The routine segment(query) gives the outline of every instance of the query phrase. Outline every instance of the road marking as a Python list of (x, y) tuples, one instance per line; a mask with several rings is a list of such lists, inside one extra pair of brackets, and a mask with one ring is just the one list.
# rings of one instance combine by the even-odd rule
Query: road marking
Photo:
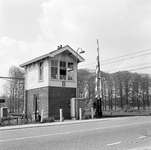
[(35, 138), (46, 137), (56, 135), (69, 134), (72, 132), (62, 132), (64, 133), (60, 133), (48, 134), (36, 136), (27, 137), (19, 138), (12, 139), (4, 140), (0, 140), (0, 142), (4, 142), (15, 141), (27, 139), (31, 139)]
[(121, 144), (121, 142), (117, 142), (113, 143), (107, 144), (107, 146), (111, 146)]
[(74, 131), (68, 132), (54, 133), (41, 135), (28, 137), (18, 138), (4, 140), (0, 140), (0, 144), (2, 142), (15, 141), (19, 140), (30, 139), (44, 137), (52, 136), (59, 135), (67, 134), (76, 133), (89, 131), (100, 130), (112, 128), (116, 128), (126, 126), (137, 125), (141, 124), (150, 123), (151, 121), (147, 121), (149, 122), (143, 122), (130, 124), (126, 124), (113, 126), (98, 128), (89, 129)]
[(146, 136), (140, 136), (139, 139), (146, 138), (148, 137)]

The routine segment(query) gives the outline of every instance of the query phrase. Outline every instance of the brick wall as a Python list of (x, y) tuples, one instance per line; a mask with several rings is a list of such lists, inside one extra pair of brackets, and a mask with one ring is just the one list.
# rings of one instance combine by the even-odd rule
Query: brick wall
[(39, 99), (38, 104), (39, 105), (38, 110), (41, 115), (42, 108), (44, 112), (44, 118), (48, 117), (54, 117), (55, 119), (59, 119), (59, 109), (62, 109), (63, 111), (63, 116), (65, 119), (69, 119), (70, 117), (70, 99), (74, 97), (76, 97), (76, 88), (60, 87), (42, 87), (44, 88), (39, 88), (26, 91), (27, 97), (27, 115), (28, 117), (33, 116), (33, 103), (34, 95), (37, 94), (39, 95)]
[(50, 88), (46, 87), (41, 87), (43, 88), (39, 88), (26, 91), (27, 93), (27, 106), (26, 104), (27, 108), (27, 115), (28, 117), (33, 116), (33, 105), (34, 95), (37, 94), (38, 94), (38, 110), (40, 115), (42, 110), (43, 110), (44, 116), (44, 117), (48, 117), (48, 111), (49, 113), (48, 108), (48, 89)]
[(74, 97), (76, 97), (76, 88), (60, 87), (49, 87), (49, 116), (51, 116), (55, 118), (56, 119), (60, 118), (59, 117), (59, 109), (62, 109), (63, 111), (63, 117), (66, 119), (72, 118), (70, 116), (70, 99)]

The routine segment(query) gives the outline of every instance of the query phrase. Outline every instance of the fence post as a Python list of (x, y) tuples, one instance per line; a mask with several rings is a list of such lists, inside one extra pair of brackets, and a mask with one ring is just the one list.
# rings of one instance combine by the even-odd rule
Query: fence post
[(60, 121), (61, 123), (63, 119), (62, 118), (62, 109), (60, 109)]
[(94, 116), (93, 107), (91, 107), (91, 118), (94, 119)]
[(41, 122), (43, 122), (43, 110), (42, 108), (41, 115)]
[(82, 110), (83, 109), (79, 108), (79, 120), (83, 119), (82, 118)]

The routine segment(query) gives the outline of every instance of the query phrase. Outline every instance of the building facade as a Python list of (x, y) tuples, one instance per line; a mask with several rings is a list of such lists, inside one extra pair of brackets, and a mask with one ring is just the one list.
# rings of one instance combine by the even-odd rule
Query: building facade
[(25, 63), (24, 63), (19, 66), (25, 68), (25, 111), (27, 116), (32, 118), (37, 119), (37, 114), (41, 114), (42, 110), (44, 118), (49, 117), (59, 118), (59, 109), (62, 109), (64, 118), (70, 118), (70, 99), (74, 97), (76, 97), (77, 79), (77, 66), (79, 62), (83, 62), (84, 60), (80, 55), (69, 46), (68, 45), (63, 47), (62, 46), (58, 47), (58, 49), (47, 54), (43, 55)]

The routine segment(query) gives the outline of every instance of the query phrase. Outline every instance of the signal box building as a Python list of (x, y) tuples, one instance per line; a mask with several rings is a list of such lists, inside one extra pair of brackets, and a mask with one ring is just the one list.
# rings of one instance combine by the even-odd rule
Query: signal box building
[(21, 68), (22, 66), (25, 70), (25, 110), (27, 117), (31, 117), (35, 119), (37, 119), (37, 114), (41, 114), (41, 113), (43, 109), (43, 114), (44, 118), (49, 117), (59, 118), (59, 109), (63, 109), (63, 117), (66, 118), (70, 118), (70, 99), (74, 97), (76, 97), (77, 79), (77, 66), (79, 62), (83, 62), (84, 60), (80, 55), (69, 46), (68, 45), (63, 47), (62, 46), (58, 47), (58, 49), (29, 61), (20, 65)]

